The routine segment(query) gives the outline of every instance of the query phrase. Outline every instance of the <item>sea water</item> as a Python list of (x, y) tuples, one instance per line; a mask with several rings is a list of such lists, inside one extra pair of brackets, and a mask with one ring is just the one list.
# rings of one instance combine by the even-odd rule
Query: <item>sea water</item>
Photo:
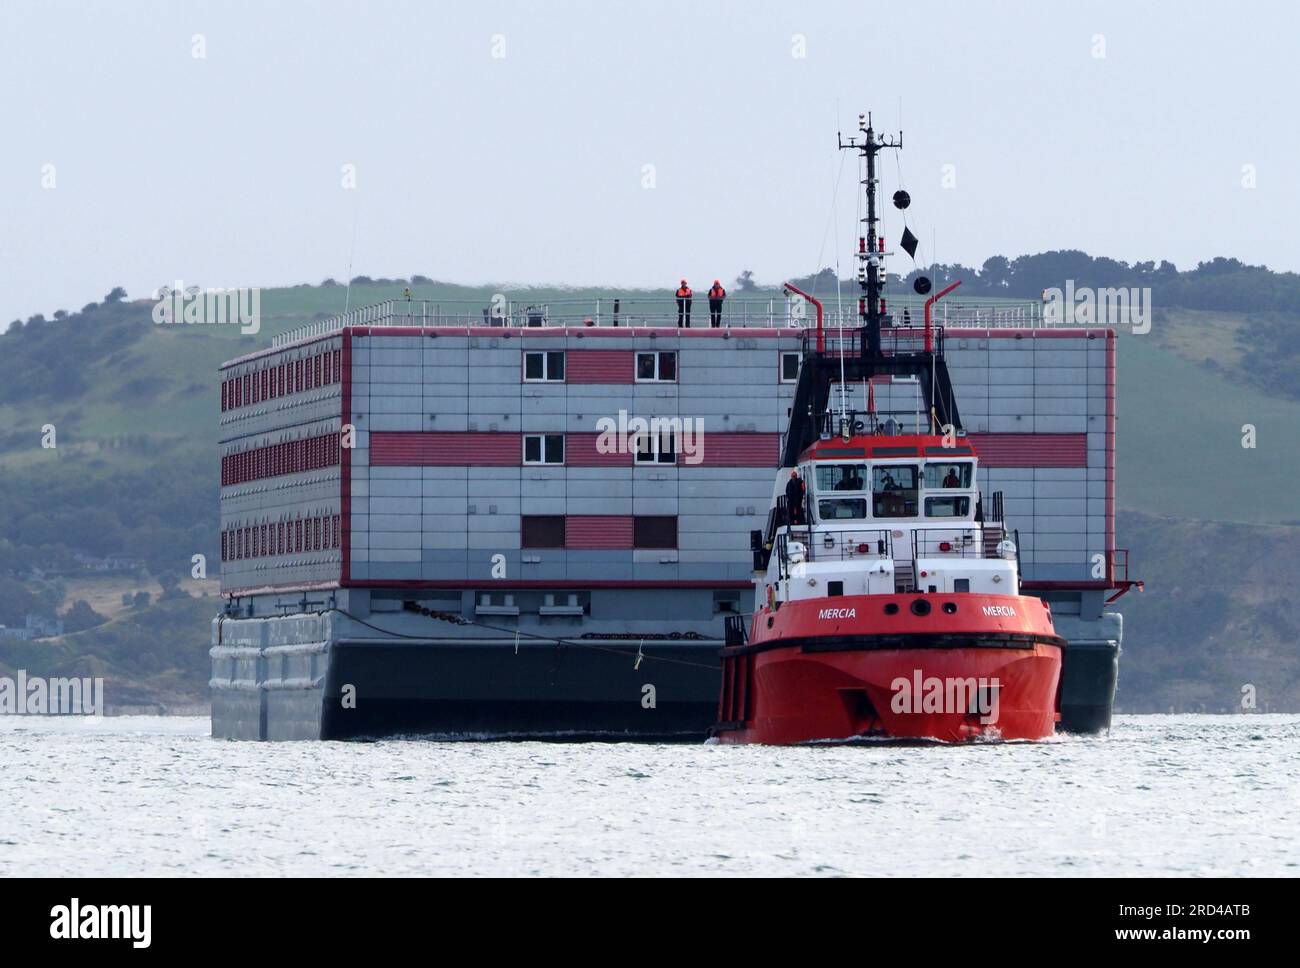
[(792, 748), (680, 745), (451, 742), (416, 739), (362, 742), (253, 743), (213, 740), (205, 717), (0, 717), (0, 875), (1294, 875), (1300, 872), (1300, 715), (1229, 716), (1125, 716), (1104, 736), (1059, 738), (1040, 743), (903, 746), (878, 743)]

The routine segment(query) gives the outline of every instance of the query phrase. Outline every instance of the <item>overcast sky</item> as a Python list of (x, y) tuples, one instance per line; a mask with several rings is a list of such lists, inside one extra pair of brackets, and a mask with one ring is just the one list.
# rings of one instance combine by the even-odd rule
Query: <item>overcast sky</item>
[[(203, 286), (282, 285), (362, 274), (476, 282), (673, 286), (683, 273), (698, 287), (749, 268), (764, 282), (849, 260), (856, 185), (850, 161), (834, 205), (836, 115), (847, 132), (868, 107), (884, 129), (904, 129), (905, 151), (882, 167), (887, 194), (901, 175), (914, 199), (908, 222), (923, 241), (922, 257), (978, 265), (987, 257), (1070, 247), (1128, 260), (1173, 259), (1182, 269), (1221, 254), (1282, 269), (1300, 270), (1296, 37), (1300, 19), (1292, 3), (1109, 3), (881, 2), (379, 3), (85, 3), (7, 1), (0, 8), (0, 321), (79, 306), (122, 284), (133, 297), (176, 279)], [(346, 165), (355, 166), (355, 189), (344, 188)]]

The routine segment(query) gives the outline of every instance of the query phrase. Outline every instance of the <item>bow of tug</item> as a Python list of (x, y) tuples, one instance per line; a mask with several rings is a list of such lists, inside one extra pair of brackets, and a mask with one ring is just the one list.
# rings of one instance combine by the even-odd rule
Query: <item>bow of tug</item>
[(895, 594), (787, 601), (776, 610), (766, 606), (756, 612), (746, 641), (734, 634), (723, 652), (724, 680), (715, 738), (724, 743), (791, 744), (876, 737), (954, 742), (976, 739), (1035, 740), (1052, 735), (1057, 720), (1063, 640), (1054, 631), (1049, 607), (1039, 599), (1022, 596), (967, 594)]

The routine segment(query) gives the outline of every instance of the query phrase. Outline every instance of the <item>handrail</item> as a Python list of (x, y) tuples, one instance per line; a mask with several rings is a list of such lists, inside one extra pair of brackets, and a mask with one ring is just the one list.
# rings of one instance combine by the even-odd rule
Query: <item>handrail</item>
[[(485, 305), (483, 300), (389, 299), (295, 327), (273, 337), (272, 346), (279, 347), (305, 339), (331, 334), (351, 326), (405, 326), (473, 329), (484, 326), (507, 329), (616, 327), (621, 328), (676, 328), (676, 302), (670, 297), (618, 296), (613, 315), (603, 311), (608, 297), (586, 300), (506, 301)], [(1004, 302), (944, 303), (938, 324), (977, 329), (1046, 327), (1041, 303), (1025, 300), (1008, 300)], [(763, 298), (729, 297), (724, 303), (721, 322), (724, 329), (780, 329), (813, 330), (813, 326), (793, 315), (789, 307), (778, 309), (778, 296)], [(852, 310), (827, 309), (820, 301), (788, 284), (791, 291), (815, 304), (818, 347), (824, 350), (826, 329), (838, 327), (856, 332), (861, 322)], [(906, 323), (924, 304), (910, 296), (891, 300), (892, 317), (905, 323), (900, 329), (917, 331)], [(702, 313), (693, 328), (702, 328)]]

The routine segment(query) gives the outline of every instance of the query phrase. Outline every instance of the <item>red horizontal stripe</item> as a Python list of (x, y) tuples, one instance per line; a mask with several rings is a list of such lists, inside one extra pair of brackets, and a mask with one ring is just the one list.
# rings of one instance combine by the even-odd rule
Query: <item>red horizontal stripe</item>
[(633, 456), (632, 452), (622, 453), (601, 453), (597, 447), (597, 441), (601, 435), (596, 433), (571, 433), (565, 435), (565, 461), (569, 466), (582, 467), (594, 467), (627, 466), (633, 464)]
[[(520, 466), (522, 462), (521, 434), (492, 432), (373, 432), (370, 436), (371, 466)], [(779, 433), (707, 432), (695, 440), (702, 449), (702, 467), (776, 467), (779, 461)], [(597, 448), (598, 433), (567, 433), (565, 465), (576, 467), (616, 467), (633, 465), (633, 455), (629, 453), (600, 453)], [(691, 467), (684, 454), (678, 453), (678, 467)]]
[(634, 524), (632, 516), (600, 515), (571, 515), (565, 519), (565, 548), (589, 550), (631, 549), (633, 545)]
[(520, 466), (522, 462), (521, 434), (490, 432), (375, 432), (370, 435), (370, 466)]
[(571, 350), (566, 352), (565, 371), (566, 382), (572, 384), (632, 384), (634, 380), (634, 353), (630, 350)]
[[(779, 446), (781, 435), (774, 433), (713, 433), (706, 430), (697, 442), (697, 446), (702, 446), (702, 465), (712, 467), (778, 467), (780, 459)], [(679, 453), (679, 462), (685, 464), (683, 456)]]
[(982, 466), (989, 467), (1087, 467), (1087, 434), (990, 433), (969, 435)]

